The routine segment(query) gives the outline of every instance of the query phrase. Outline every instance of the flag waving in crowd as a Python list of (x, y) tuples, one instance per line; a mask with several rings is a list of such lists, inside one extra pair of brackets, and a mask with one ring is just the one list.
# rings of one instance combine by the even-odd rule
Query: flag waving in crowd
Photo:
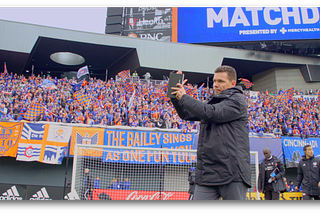
[(25, 113), (24, 115), (24, 119), (32, 121), (36, 119), (36, 117), (37, 117), (44, 112), (44, 106), (38, 103), (35, 103), (31, 105)]
[(246, 89), (247, 89), (253, 86), (254, 84), (247, 79), (241, 78), (240, 79), (243, 83)]
[(82, 76), (90, 73), (89, 72), (88, 66), (83, 66), (85, 67), (80, 68), (77, 73), (77, 77), (78, 79)]
[(41, 87), (45, 88), (50, 90), (57, 89), (56, 85), (50, 80), (48, 79), (44, 79), (41, 85)]
[(125, 81), (123, 86), (126, 93), (129, 94), (133, 93), (134, 89), (134, 88), (133, 84), (127, 81)]
[(6, 62), (4, 62), (4, 74), (7, 74), (8, 73), (7, 69)]
[(123, 81), (124, 81), (130, 77), (130, 70), (124, 70), (122, 71), (117, 74), (121, 79)]
[(159, 100), (166, 99), (167, 98), (166, 94), (162, 92), (151, 92), (150, 94), (150, 98), (157, 99), (161, 99)]
[(294, 87), (293, 87), (291, 88), (290, 88), (287, 90), (282, 94), (280, 100), (281, 98), (281, 102), (283, 102), (287, 103), (292, 96), (293, 96), (294, 92)]
[(89, 99), (88, 95), (84, 94), (80, 91), (78, 91), (73, 94), (74, 98), (78, 101), (81, 106), (83, 106), (88, 107), (88, 106), (90, 102), (90, 97)]
[(187, 86), (186, 90), (186, 94), (193, 97), (193, 98), (198, 99), (198, 92), (196, 88), (191, 85)]

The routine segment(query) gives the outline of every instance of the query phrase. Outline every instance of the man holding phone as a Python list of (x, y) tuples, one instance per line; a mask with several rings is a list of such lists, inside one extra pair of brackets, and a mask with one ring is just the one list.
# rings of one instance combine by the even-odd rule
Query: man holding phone
[[(196, 185), (193, 200), (217, 200), (221, 198), (224, 200), (245, 200), (246, 196), (247, 188), (251, 187), (250, 157), (249, 144), (249, 139), (247, 125), (247, 104), (241, 87), (236, 86), (237, 75), (235, 69), (230, 66), (220, 66), (215, 71), (214, 80), (214, 93), (208, 97), (206, 102), (199, 101), (186, 94), (184, 87), (187, 81), (187, 79), (171, 88), (176, 98), (170, 98), (181, 120), (201, 121), (197, 153), (196, 180)], [(179, 70), (177, 73), (183, 73)]]

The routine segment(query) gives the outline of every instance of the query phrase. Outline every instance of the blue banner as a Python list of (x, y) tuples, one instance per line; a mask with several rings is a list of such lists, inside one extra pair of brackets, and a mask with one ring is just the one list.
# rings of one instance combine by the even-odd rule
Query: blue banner
[(319, 7), (178, 7), (178, 18), (177, 41), (183, 43), (196, 43), (219, 42), (257, 41), (272, 40), (285, 40), (308, 39), (318, 39), (320, 34), (319, 11)]
[(319, 149), (320, 138), (313, 138), (303, 139), (299, 137), (283, 137), (281, 138), (282, 142), (282, 146), (285, 160), (286, 167), (289, 168), (293, 167), (297, 167), (299, 162), (304, 154), (303, 149), (303, 148), (307, 144), (312, 146), (314, 152), (314, 156), (320, 158), (320, 147)]
[[(249, 138), (250, 146), (250, 151), (258, 151), (258, 157), (259, 163), (260, 165), (261, 161), (265, 159), (265, 157), (263, 154), (263, 149), (265, 148), (269, 148), (271, 152), (272, 155), (274, 155), (284, 162), (281, 139), (273, 138), (255, 138), (251, 137)], [(252, 160), (251, 163), (253, 163)]]
[[(188, 150), (193, 149), (194, 139), (195, 134), (191, 133), (180, 133), (148, 131), (119, 130), (106, 129), (104, 136), (104, 145), (126, 147), (128, 148), (133, 147), (145, 147), (152, 148), (175, 149), (184, 149)], [(151, 151), (124, 149), (121, 150), (117, 149), (104, 149), (103, 156), (103, 162), (112, 162), (148, 164), (191, 164), (192, 160), (191, 153), (175, 152), (167, 152), (161, 153), (158, 151)]]

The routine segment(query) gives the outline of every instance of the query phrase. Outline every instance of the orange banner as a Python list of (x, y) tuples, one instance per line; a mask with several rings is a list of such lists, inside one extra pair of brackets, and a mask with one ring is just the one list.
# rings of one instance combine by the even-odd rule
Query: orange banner
[(22, 131), (23, 123), (14, 123), (4, 122), (0, 122), (0, 157), (5, 156), (16, 157), (18, 145), (18, 141), (20, 138)]
[[(82, 144), (99, 145), (103, 145), (104, 143), (104, 133), (105, 129), (103, 128), (97, 128), (77, 127), (73, 127), (72, 135), (71, 138), (71, 142), (70, 155), (74, 155), (74, 152), (75, 144)], [(78, 155), (91, 156), (99, 157), (102, 156), (102, 149), (97, 151), (85, 149), (80, 149), (82, 150), (78, 151)]]

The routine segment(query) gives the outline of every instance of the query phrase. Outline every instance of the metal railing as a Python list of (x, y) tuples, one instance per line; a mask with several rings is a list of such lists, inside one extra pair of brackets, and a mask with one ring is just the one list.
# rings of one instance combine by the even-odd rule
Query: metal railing
[(140, 79), (140, 77), (138, 76), (131, 76), (128, 78), (124, 80), (120, 77), (121, 76), (116, 75), (115, 80), (119, 82), (122, 81), (127, 81), (131, 83), (137, 83), (146, 84), (150, 84), (150, 83), (154, 85), (163, 85), (168, 81), (166, 80), (161, 80), (145, 79)]

